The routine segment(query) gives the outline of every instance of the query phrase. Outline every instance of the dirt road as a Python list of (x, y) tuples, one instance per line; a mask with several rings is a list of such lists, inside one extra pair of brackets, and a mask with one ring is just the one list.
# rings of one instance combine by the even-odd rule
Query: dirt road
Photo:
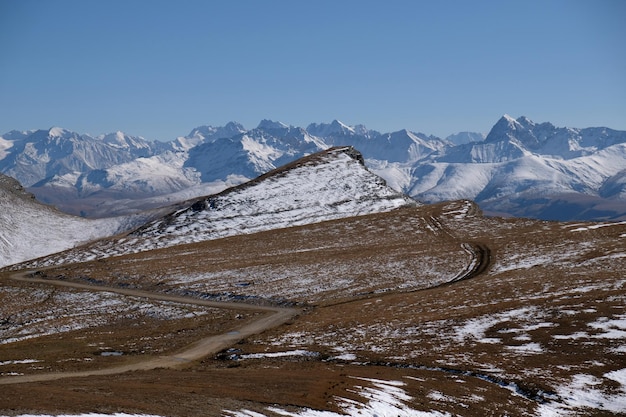
[(491, 258), (491, 250), (487, 245), (477, 242), (469, 242), (461, 245), (464, 250), (471, 256), (471, 260), (467, 265), (465, 269), (461, 271), (458, 275), (451, 280), (441, 285), (442, 286), (449, 285), (464, 280), (470, 279), (483, 273), (490, 265), (492, 261)]
[(100, 375), (110, 375), (133, 371), (141, 371), (162, 368), (172, 368), (184, 366), (188, 363), (216, 353), (235, 344), (245, 338), (283, 324), (300, 313), (298, 309), (290, 308), (252, 305), (243, 303), (210, 301), (179, 296), (154, 293), (135, 289), (115, 288), (48, 279), (32, 278), (27, 277), (30, 271), (13, 274), (11, 279), (23, 282), (44, 284), (92, 291), (117, 293), (122, 295), (208, 307), (266, 312), (267, 313), (255, 321), (230, 332), (201, 339), (170, 355), (161, 356), (130, 364), (97, 370), (16, 376), (0, 378), (0, 385), (56, 380), (71, 377), (84, 377)]

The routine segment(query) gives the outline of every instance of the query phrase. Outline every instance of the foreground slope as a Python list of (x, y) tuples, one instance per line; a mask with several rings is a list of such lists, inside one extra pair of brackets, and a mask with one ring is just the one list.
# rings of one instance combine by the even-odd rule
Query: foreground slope
[[(250, 416), (424, 415), (431, 416), (605, 416), (626, 414), (626, 312), (625, 307), (626, 223), (563, 223), (482, 217), (473, 202), (460, 201), (430, 206), (422, 206), (204, 241), (47, 269), (31, 276), (44, 279), (15, 281), (6, 273), (0, 277), (3, 293), (1, 343), (3, 394), (0, 411), (11, 414), (13, 410), (53, 414), (86, 411), (133, 412), (173, 416), (211, 415)], [(106, 288), (142, 290), (159, 296), (176, 294), (203, 300), (236, 300), (279, 307), (297, 305), (303, 309), (299, 317), (257, 336), (250, 336), (218, 354), (170, 368), (66, 379), (62, 382), (11, 382), (34, 376), (61, 378), (75, 371), (104, 370), (175, 353), (209, 334), (235, 335), (260, 314), (210, 309), (203, 315), (197, 306), (164, 304), (87, 289), (95, 283)], [(87, 285), (78, 290), (56, 284)]]
[(387, 211), (418, 204), (414, 200), (387, 187), (384, 181), (366, 169), (360, 154), (349, 146), (330, 149), (301, 159), (259, 177), (254, 180), (212, 196), (201, 198), (188, 206), (147, 224), (122, 238), (97, 243), (87, 248), (61, 254), (53, 260), (49, 258), (46, 262), (64, 263), (88, 260), (214, 239), (229, 236), (282, 228), (334, 219)]

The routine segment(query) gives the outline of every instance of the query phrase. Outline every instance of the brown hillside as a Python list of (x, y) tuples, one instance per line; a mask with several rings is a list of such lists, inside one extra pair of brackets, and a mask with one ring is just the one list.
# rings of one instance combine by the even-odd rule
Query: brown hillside
[[(171, 416), (226, 415), (224, 410), (248, 410), (275, 416), (268, 406), (297, 413), (307, 408), (340, 412), (342, 398), (368, 403), (361, 390), (376, 385), (378, 380), (399, 381), (407, 397), (400, 402), (415, 411), (436, 411), (465, 416), (536, 415), (555, 410), (572, 415), (619, 415), (625, 388), (618, 381), (624, 367), (626, 330), (626, 224), (568, 224), (515, 219), (483, 218), (471, 202), (459, 201), (234, 237), (41, 270), (18, 282), (14, 272), (4, 271), (0, 279), (0, 364), (0, 414), (103, 412), (133, 412)], [(219, 334), (231, 334), (274, 313), (287, 307), (299, 309), (296, 315), (258, 334), (250, 334), (228, 348), (197, 360), (165, 367), (101, 375), (96, 371), (137, 364), (160, 357), (175, 357), (201, 338)], [(164, 296), (178, 296), (201, 300), (242, 302), (249, 306), (211, 307), (123, 294), (126, 289)], [(580, 402), (579, 392), (594, 400)], [(118, 292), (102, 292), (97, 285)]]

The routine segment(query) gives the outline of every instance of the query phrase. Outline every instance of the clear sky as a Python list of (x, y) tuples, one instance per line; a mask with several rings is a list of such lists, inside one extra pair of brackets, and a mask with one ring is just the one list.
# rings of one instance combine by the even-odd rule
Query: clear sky
[(264, 118), (304, 127), (312, 122), (329, 122), (335, 119), (387, 132), (405, 128), (442, 137), (461, 131), (487, 132), (504, 113), (571, 127), (605, 126), (626, 131), (626, 1), (622, 0), (457, 0), (406, 1), (332, 0), (223, 0), (0, 0), (0, 133), (60, 126), (83, 133), (100, 134), (119, 130), (151, 139), (168, 140), (187, 134), (194, 127), (205, 124), (222, 125), (233, 119), (252, 129)]

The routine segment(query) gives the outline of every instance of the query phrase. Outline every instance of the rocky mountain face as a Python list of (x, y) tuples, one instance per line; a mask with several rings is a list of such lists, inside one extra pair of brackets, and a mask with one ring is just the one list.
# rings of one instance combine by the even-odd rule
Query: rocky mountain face
[(234, 121), (222, 127), (202, 126), (168, 143), (152, 142), (118, 133), (95, 138), (56, 128), (45, 131), (8, 133), (0, 138), (0, 171), (15, 177), (41, 200), (71, 213), (95, 217), (126, 213), (170, 203), (179, 198), (192, 198), (215, 192), (246, 181), (296, 159), (335, 146), (352, 146), (362, 153), (369, 169), (386, 180), (391, 187), (426, 203), (463, 198), (476, 200), (487, 214), (566, 220), (606, 220), (626, 218), (626, 133), (605, 128), (561, 128), (548, 123), (535, 123), (524, 116), (517, 119), (504, 115), (487, 135), (463, 132), (445, 139), (405, 130), (381, 134), (362, 125), (348, 126), (336, 120), (330, 123), (313, 123), (303, 129), (266, 119), (250, 131)]

